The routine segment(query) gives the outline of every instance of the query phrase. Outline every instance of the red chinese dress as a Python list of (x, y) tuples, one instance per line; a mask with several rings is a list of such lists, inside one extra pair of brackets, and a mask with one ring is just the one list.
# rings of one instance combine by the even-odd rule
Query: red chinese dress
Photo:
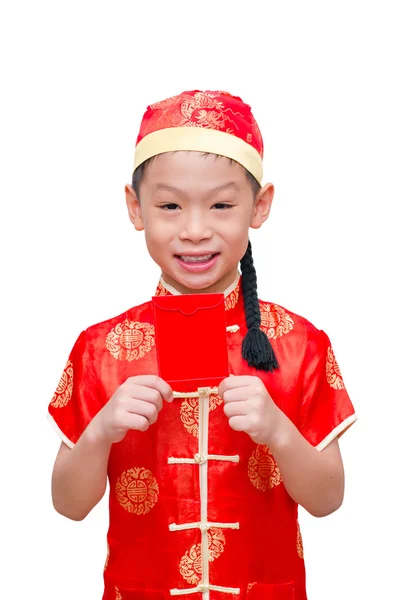
[[(157, 422), (145, 432), (129, 431), (122, 441), (112, 445), (108, 464), (110, 524), (107, 537), (108, 551), (104, 572), (104, 600), (162, 600), (177, 596), (193, 600), (306, 600), (303, 551), (298, 519), (298, 508), (285, 489), (281, 474), (269, 449), (253, 442), (247, 434), (233, 431), (229, 426), (216, 389), (202, 388), (196, 394), (176, 394), (173, 403), (164, 405)], [(246, 331), (243, 301), (238, 280), (225, 293), (229, 363), (230, 373), (236, 375), (254, 375), (261, 378), (274, 401), (312, 445), (321, 450), (357, 420), (327, 335), (305, 319), (275, 304), (260, 301), (261, 325), (274, 347), (280, 369), (270, 374), (248, 367), (241, 355), (241, 347)], [(89, 422), (128, 377), (157, 372), (152, 304), (151, 300), (111, 319), (87, 328), (77, 339), (49, 408), (49, 418), (66, 444), (73, 447)], [(155, 294), (176, 293), (161, 281)], [(211, 340), (209, 330), (202, 336), (203, 352)]]

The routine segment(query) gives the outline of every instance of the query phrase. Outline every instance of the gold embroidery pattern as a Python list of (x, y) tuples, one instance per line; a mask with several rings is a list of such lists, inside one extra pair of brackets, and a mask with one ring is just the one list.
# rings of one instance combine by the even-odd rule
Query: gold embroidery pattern
[(142, 137), (160, 129), (176, 127), (196, 127), (220, 130), (233, 134), (235, 132), (227, 125), (232, 124), (237, 130), (238, 127), (228, 114), (243, 116), (241, 113), (235, 112), (228, 108), (226, 109), (223, 103), (216, 99), (216, 95), (206, 92), (196, 92), (193, 96), (190, 94), (181, 94), (153, 104), (149, 107), (155, 112), (151, 116), (141, 127), (141, 133)]
[(123, 474), (117, 480), (115, 489), (117, 499), (123, 508), (129, 512), (138, 515), (143, 515), (148, 513), (154, 506), (158, 500), (159, 491), (159, 487), (157, 482), (151, 471), (142, 467), (134, 467), (122, 473)]
[[(180, 411), (180, 415), (182, 422), (189, 433), (198, 438), (199, 434), (199, 402), (198, 398), (186, 398), (181, 404)], [(218, 394), (211, 394), (209, 408), (212, 411), (222, 404), (223, 400)]]
[(115, 594), (116, 592), (115, 600), (123, 600), (122, 597), (122, 596), (117, 586), (115, 586)]
[(331, 347), (328, 347), (327, 353), (326, 370), (326, 375), (327, 381), (332, 388), (339, 390), (345, 389), (345, 387), (339, 367), (332, 349)]
[(161, 281), (159, 281), (159, 282), (156, 289), (155, 296), (162, 296), (171, 295), (169, 291), (164, 287)]
[[(202, 575), (201, 548), (201, 543), (195, 544), (185, 553), (180, 562), (180, 572), (183, 578), (189, 583), (193, 585), (196, 585), (201, 582)], [(209, 561), (211, 562), (218, 558), (223, 553), (226, 541), (223, 531), (217, 528), (213, 528), (208, 531), (208, 547)]]
[(104, 566), (103, 571), (105, 571), (108, 565), (109, 560), (110, 550), (109, 544), (107, 541), (107, 554)]
[(65, 407), (71, 398), (73, 389), (73, 367), (72, 362), (68, 360), (57, 387), (50, 404), (55, 408)]
[(287, 314), (283, 308), (275, 304), (260, 302), (261, 323), (261, 327), (265, 332), (268, 338), (277, 339), (290, 332), (294, 326), (294, 322), (291, 316)]
[(233, 309), (236, 305), (238, 301), (240, 292), (240, 281), (239, 281), (235, 288), (231, 293), (226, 296), (225, 301), (225, 311)]
[(257, 445), (257, 446), (249, 460), (248, 465), (248, 475), (251, 482), (259, 491), (265, 492), (279, 485), (282, 480), (280, 471), (268, 447), (264, 445)]
[(180, 562), (180, 572), (183, 578), (189, 583), (193, 585), (198, 584), (201, 580), (202, 571), (201, 558), (201, 544), (194, 544), (185, 554), (182, 558)]
[(126, 319), (121, 323), (117, 324), (108, 334), (106, 340), (106, 347), (115, 359), (131, 361), (141, 359), (154, 345), (154, 328), (153, 324), (136, 322)]
[(304, 557), (304, 555), (302, 537), (300, 527), (298, 522), (297, 524), (297, 535), (296, 546), (298, 555), (302, 560)]
[(222, 529), (217, 528), (213, 528), (208, 531), (209, 558), (210, 563), (211, 562), (218, 558), (224, 551), (225, 546), (226, 542), (225, 536)]

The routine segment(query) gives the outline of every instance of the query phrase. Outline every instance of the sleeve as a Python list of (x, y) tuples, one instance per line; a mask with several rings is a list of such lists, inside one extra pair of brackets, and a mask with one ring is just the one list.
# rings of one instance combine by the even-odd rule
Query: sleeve
[(303, 436), (314, 446), (321, 451), (334, 439), (340, 437), (357, 419), (353, 406), (346, 390), (344, 382), (329, 339), (325, 332), (312, 326), (308, 333), (306, 353), (303, 364), (301, 401), (299, 419), (299, 429)]
[(87, 343), (87, 332), (83, 330), (78, 337), (71, 351), (57, 387), (49, 404), (47, 417), (64, 443), (72, 448), (75, 444), (89, 423), (103, 405), (101, 401), (102, 396), (94, 365), (94, 349)]

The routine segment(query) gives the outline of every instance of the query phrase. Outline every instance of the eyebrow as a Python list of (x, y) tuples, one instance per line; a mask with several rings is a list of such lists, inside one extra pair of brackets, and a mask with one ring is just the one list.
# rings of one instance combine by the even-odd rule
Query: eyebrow
[[(154, 188), (154, 191), (168, 191), (179, 194), (185, 194), (184, 190), (174, 186), (162, 183), (157, 183)], [(231, 189), (238, 190), (239, 188), (236, 183), (232, 181), (208, 190), (208, 193), (217, 193), (224, 190)]]

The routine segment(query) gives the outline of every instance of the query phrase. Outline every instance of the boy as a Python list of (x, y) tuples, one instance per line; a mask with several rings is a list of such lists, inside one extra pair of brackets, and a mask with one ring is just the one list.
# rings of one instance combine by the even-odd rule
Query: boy
[[(297, 517), (298, 503), (317, 517), (333, 512), (342, 504), (344, 487), (343, 467), (337, 439), (356, 419), (327, 335), (303, 318), (275, 304), (259, 301), (248, 230), (260, 227), (269, 215), (274, 192), (272, 184), (261, 185), (263, 148), (261, 134), (249, 106), (226, 92), (186, 92), (148, 107), (138, 136), (132, 185), (125, 186), (129, 217), (138, 231), (144, 230), (148, 251), (161, 270), (161, 279), (155, 295), (225, 293), (229, 374), (216, 389), (202, 388), (192, 393), (175, 393), (157, 373), (152, 301), (135, 307), (116, 317), (88, 328), (78, 336), (48, 411), (62, 441), (53, 472), (52, 491), (55, 510), (72, 519), (82, 520), (104, 495), (108, 476), (110, 520), (103, 600), (162, 599), (177, 596), (207, 600), (245, 599), (306, 600), (305, 577), (302, 542)], [(211, 331), (203, 331), (201, 340), (193, 340), (204, 348), (211, 343)]]

